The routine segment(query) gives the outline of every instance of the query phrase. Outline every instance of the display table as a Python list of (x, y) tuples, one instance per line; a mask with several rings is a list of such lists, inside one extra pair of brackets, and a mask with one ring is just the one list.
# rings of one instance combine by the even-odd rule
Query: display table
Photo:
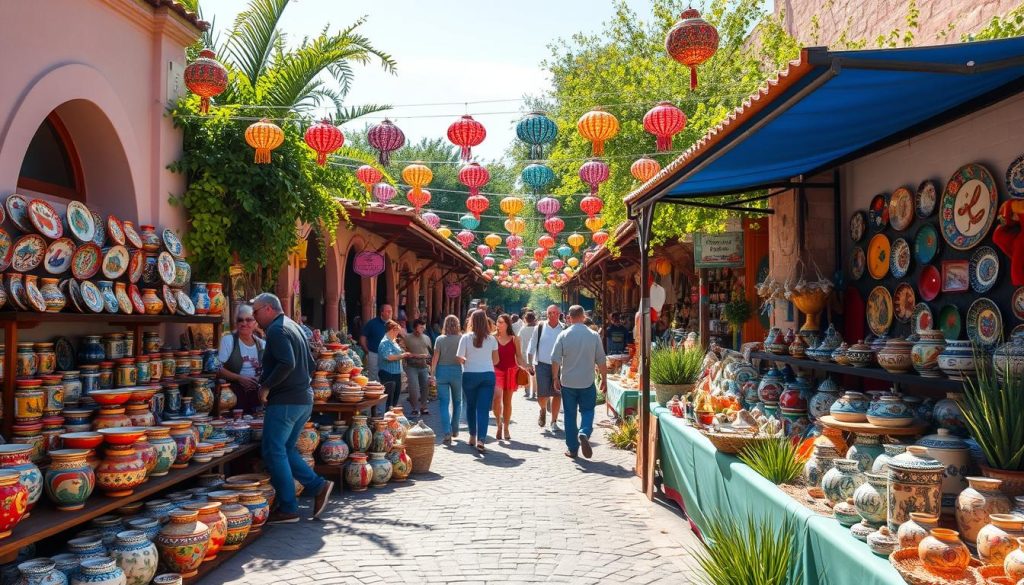
[(733, 456), (718, 452), (706, 438), (664, 408), (651, 405), (658, 419), (660, 459), (666, 493), (682, 506), (691, 520), (702, 532), (706, 532), (709, 517), (723, 517), (742, 523), (747, 516), (768, 517), (779, 527), (786, 520), (794, 522), (798, 532), (796, 536), (798, 567), (802, 574), (802, 583), (809, 585), (903, 585), (904, 581), (886, 559), (873, 554), (863, 542), (857, 540), (834, 519), (815, 514)]
[(607, 378), (606, 402), (613, 410), (618, 417), (633, 416), (637, 415), (637, 406), (639, 402), (639, 391), (635, 389), (627, 389), (620, 385), (618, 381)]

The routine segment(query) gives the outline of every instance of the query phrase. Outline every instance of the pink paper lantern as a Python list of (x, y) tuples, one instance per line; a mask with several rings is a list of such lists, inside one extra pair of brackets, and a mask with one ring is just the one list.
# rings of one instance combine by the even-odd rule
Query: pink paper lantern
[(372, 194), (376, 201), (383, 204), (387, 204), (391, 200), (397, 195), (397, 190), (391, 184), (381, 182), (374, 185), (372, 189)]

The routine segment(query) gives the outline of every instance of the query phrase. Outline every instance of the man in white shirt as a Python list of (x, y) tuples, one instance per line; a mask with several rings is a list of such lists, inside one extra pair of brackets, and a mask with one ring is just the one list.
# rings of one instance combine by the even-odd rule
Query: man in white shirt
[(559, 322), (560, 308), (556, 305), (550, 305), (546, 312), (547, 320), (539, 324), (535, 333), (531, 336), (527, 352), (527, 360), (531, 367), (531, 373), (536, 376), (537, 394), (540, 411), (538, 418), (539, 427), (545, 427), (549, 403), (551, 415), (550, 431), (554, 433), (559, 431), (558, 422), (559, 413), (561, 408), (561, 397), (555, 386), (552, 373), (551, 358), (556, 339), (565, 327)]
[[(552, 354), (552, 369), (555, 387), (560, 393), (565, 405), (566, 457), (575, 458), (579, 450), (588, 460), (593, 455), (589, 438), (592, 433), (596, 398), (595, 369), (603, 378), (606, 374), (605, 353), (599, 336), (583, 324), (585, 317), (583, 307), (573, 304), (568, 313), (569, 327), (558, 335)], [(577, 427), (577, 411), (583, 423)]]

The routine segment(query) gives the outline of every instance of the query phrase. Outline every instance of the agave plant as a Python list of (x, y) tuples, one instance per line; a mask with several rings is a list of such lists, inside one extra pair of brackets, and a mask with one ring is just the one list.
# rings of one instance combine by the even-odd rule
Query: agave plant
[(709, 585), (782, 585), (801, 582), (800, 572), (796, 569), (795, 544), (797, 529), (796, 523), (788, 519), (779, 525), (767, 518), (757, 519), (749, 516), (742, 520), (725, 517), (710, 517), (704, 534), (708, 543), (704, 549), (695, 551), (695, 555), (704, 573), (702, 580)]
[(612, 430), (607, 433), (607, 437), (611, 445), (616, 448), (624, 450), (635, 450), (637, 439), (639, 435), (639, 423), (637, 417), (626, 417)]
[(655, 384), (671, 385), (692, 384), (696, 382), (702, 372), (704, 355), (702, 351), (698, 349), (685, 350), (676, 348), (661, 347), (652, 350), (650, 360), (650, 368), (651, 382)]
[(802, 474), (804, 464), (807, 460), (799, 455), (796, 447), (792, 441), (784, 438), (753, 441), (747, 444), (738, 455), (739, 459), (768, 480), (775, 484), (790, 483)]
[(978, 365), (976, 381), (969, 378), (964, 386), (965, 403), (960, 406), (971, 435), (978, 443), (989, 465), (996, 469), (1008, 471), (1024, 471), (1024, 381), (1008, 367), (999, 373), (989, 358), (975, 349), (975, 361)]

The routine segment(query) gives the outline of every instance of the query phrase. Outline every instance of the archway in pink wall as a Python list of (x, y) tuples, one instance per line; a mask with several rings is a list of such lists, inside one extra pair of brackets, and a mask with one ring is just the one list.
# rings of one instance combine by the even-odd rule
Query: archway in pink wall
[(300, 305), (302, 316), (306, 318), (307, 325), (314, 329), (324, 329), (326, 325), (326, 306), (325, 295), (327, 291), (327, 276), (325, 267), (321, 265), (321, 251), (315, 235), (311, 232), (308, 238), (307, 251), (307, 265), (299, 271), (299, 277)]
[(357, 339), (361, 329), (364, 304), (362, 278), (354, 270), (354, 257), (364, 248), (364, 243), (361, 238), (354, 238), (346, 253), (343, 283), (343, 296), (342, 301), (345, 307), (345, 314), (346, 324), (350, 333)]

